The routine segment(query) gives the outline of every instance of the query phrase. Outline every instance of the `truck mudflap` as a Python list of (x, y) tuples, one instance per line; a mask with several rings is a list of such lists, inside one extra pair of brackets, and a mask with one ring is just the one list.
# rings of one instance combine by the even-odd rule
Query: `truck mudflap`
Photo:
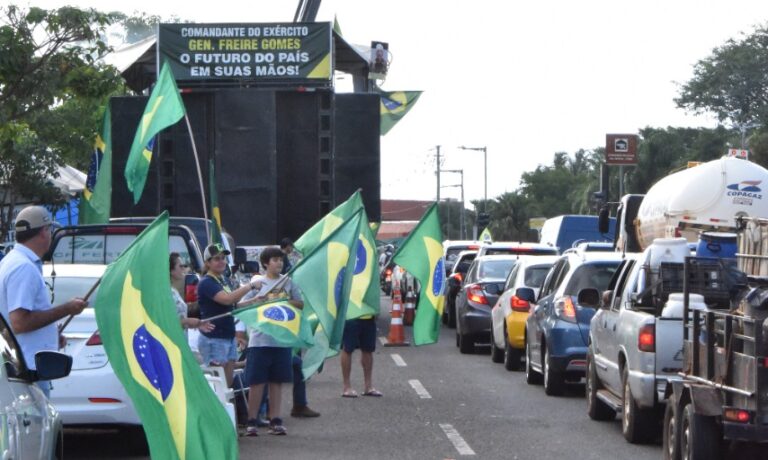
[(768, 425), (760, 425), (730, 422), (723, 422), (723, 434), (725, 439), (740, 441), (762, 443), (768, 443)]

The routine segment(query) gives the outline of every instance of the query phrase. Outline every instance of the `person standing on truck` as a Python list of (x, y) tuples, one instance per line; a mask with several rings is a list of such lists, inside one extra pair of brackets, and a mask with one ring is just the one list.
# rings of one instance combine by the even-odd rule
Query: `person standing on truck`
[[(237, 302), (241, 300), (250, 290), (257, 290), (261, 288), (261, 284), (257, 282), (251, 282), (235, 289), (231, 288), (224, 275), (227, 268), (227, 255), (231, 254), (219, 243), (215, 243), (206, 247), (204, 254), (204, 275), (198, 285), (198, 300), (201, 320), (232, 312)], [(238, 357), (235, 335), (235, 318), (230, 315), (210, 321), (215, 327), (210, 331), (201, 331), (198, 343), (199, 350), (206, 365), (214, 364), (223, 366), (229, 387), (232, 383), (232, 375), (234, 364)]]
[[(63, 337), (59, 333), (56, 322), (64, 317), (80, 314), (88, 304), (84, 299), (77, 297), (63, 304), (53, 307), (51, 303), (51, 294), (42, 275), (42, 257), (49, 249), (52, 239), (51, 217), (46, 209), (40, 206), (30, 206), (22, 210), (18, 215), (15, 222), (16, 246), (0, 263), (0, 313), (9, 322), (23, 353), (28, 369), (36, 369), (35, 354), (40, 351), (57, 351), (63, 344)], [(48, 397), (51, 389), (50, 381), (38, 381), (37, 384)]]

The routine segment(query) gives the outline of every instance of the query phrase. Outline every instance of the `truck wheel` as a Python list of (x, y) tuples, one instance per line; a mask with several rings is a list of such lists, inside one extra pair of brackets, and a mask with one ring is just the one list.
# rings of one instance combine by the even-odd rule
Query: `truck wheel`
[(653, 409), (641, 409), (637, 404), (631, 392), (628, 377), (628, 369), (625, 367), (622, 374), (623, 390), (622, 429), (622, 433), (627, 441), (634, 444), (641, 443), (646, 443), (650, 441), (655, 437), (656, 431)]
[(614, 410), (597, 397), (597, 392), (602, 387), (598, 379), (593, 358), (588, 353), (587, 358), (587, 372), (585, 390), (586, 390), (587, 408), (588, 415), (592, 420), (603, 421), (614, 420), (616, 413)]
[(512, 347), (509, 343), (508, 339), (505, 336), (504, 362), (504, 366), (506, 370), (511, 371), (515, 371), (520, 370), (521, 364), (521, 360), (522, 354), (520, 350)]
[(565, 387), (564, 375), (561, 372), (553, 370), (551, 366), (551, 357), (548, 348), (545, 348), (545, 355), (543, 363), (543, 381), (545, 393), (550, 396), (559, 396), (563, 394)]
[(663, 460), (681, 460), (680, 449), (680, 419), (676, 405), (669, 399), (665, 409), (663, 427), (663, 445), (662, 456)]
[(541, 384), (542, 380), (542, 375), (533, 370), (530, 364), (532, 361), (529, 347), (528, 342), (526, 337), (525, 345), (526, 361), (525, 368), (526, 382), (530, 385)]
[(696, 414), (694, 412), (692, 403), (687, 403), (683, 410), (682, 419), (682, 425), (680, 429), (680, 452), (683, 460), (715, 460), (721, 458), (721, 445), (720, 441), (722, 436), (714, 417), (705, 416)]
[(474, 338), (471, 334), (458, 334), (458, 341), (459, 349), (460, 353), (465, 354), (471, 354), (475, 352)]
[[(502, 363), (504, 360), (504, 353), (505, 355), (504, 349), (496, 347), (495, 340), (493, 329), (491, 326), (491, 359), (493, 363)], [(506, 338), (505, 341), (506, 343)]]

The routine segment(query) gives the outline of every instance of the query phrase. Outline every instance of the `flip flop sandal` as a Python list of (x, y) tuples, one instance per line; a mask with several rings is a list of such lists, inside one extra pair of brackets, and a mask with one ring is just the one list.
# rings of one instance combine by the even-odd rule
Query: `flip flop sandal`
[(363, 393), (363, 396), (378, 397), (382, 397), (383, 395), (382, 393), (375, 389), (372, 389)]
[(342, 395), (341, 396), (345, 398), (357, 398), (358, 396), (357, 392), (356, 392), (353, 390), (350, 391), (342, 393)]

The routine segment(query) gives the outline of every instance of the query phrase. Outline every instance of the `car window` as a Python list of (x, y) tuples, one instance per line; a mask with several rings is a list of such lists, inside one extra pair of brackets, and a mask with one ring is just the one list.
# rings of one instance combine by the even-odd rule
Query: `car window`
[[(138, 235), (128, 234), (85, 234), (81, 235), (69, 235), (63, 236), (55, 241), (56, 246), (52, 252), (53, 263), (61, 263), (108, 264), (112, 262), (136, 239)], [(178, 252), (186, 265), (190, 263), (190, 256), (186, 241), (179, 235), (169, 235), (169, 252)]]
[(625, 290), (625, 286), (629, 280), (629, 276), (634, 266), (635, 260), (627, 260), (618, 268), (622, 268), (621, 274), (617, 275), (615, 274), (613, 278), (609, 284), (609, 288), (612, 287), (614, 292), (611, 301), (611, 310), (618, 310), (620, 304), (617, 300), (617, 296), (620, 296)]
[[(53, 294), (51, 304), (56, 305), (67, 302), (75, 297), (84, 297), (96, 282), (98, 278), (82, 277), (68, 277), (58, 276), (54, 279), (46, 276), (45, 281), (48, 288), (53, 290)], [(90, 295), (91, 303), (89, 309), (93, 305), (92, 300), (97, 298), (98, 288)]]
[(555, 263), (553, 267), (549, 272), (546, 277), (539, 295), (539, 299), (540, 299), (550, 294), (554, 291), (555, 283), (562, 271), (562, 269), (566, 262), (566, 259), (560, 259)]
[(486, 260), (480, 265), (479, 269), (478, 279), (488, 279), (505, 280), (510, 271), (517, 261), (513, 259), (502, 259), (500, 260)]
[(467, 272), (473, 261), (475, 256), (473, 255), (462, 258), (454, 267), (454, 272), (464, 274)]
[(524, 279), (524, 285), (528, 287), (536, 288), (540, 288), (542, 286), (547, 274), (552, 266), (550, 265), (541, 265), (537, 266), (530, 266), (525, 270)]
[(510, 272), (506, 281), (504, 289), (505, 291), (513, 287), (521, 266), (523, 264), (516, 264)]
[(0, 356), (2, 356), (3, 364), (7, 373), (10, 378), (21, 377), (27, 373), (27, 367), (25, 363), (21, 349), (11, 331), (4, 318), (0, 317)]
[(467, 275), (465, 279), (465, 284), (472, 282), (474, 282), (477, 270), (477, 261), (473, 261), (467, 273)]
[(582, 289), (589, 288), (594, 288), (601, 292), (606, 289), (614, 273), (618, 267), (619, 261), (614, 262), (604, 262), (583, 264), (576, 268), (568, 283), (563, 291), (564, 295), (577, 295)]

